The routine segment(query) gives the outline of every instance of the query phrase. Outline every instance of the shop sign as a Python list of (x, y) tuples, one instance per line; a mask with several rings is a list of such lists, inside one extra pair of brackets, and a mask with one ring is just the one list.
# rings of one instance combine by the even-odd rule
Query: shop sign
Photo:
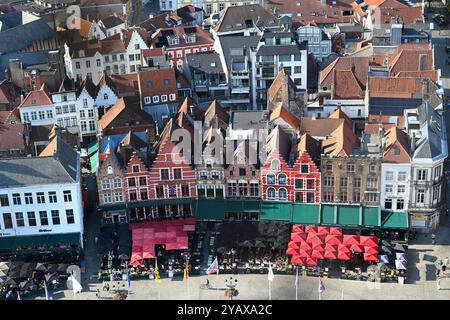
[(425, 215), (412, 215), (412, 219), (415, 220), (427, 220), (427, 216)]

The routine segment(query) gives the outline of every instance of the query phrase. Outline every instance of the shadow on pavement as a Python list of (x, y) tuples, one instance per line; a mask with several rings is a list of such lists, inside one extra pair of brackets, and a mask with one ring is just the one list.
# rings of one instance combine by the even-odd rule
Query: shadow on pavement
[(433, 264), (426, 264), (426, 280), (429, 281), (436, 280), (436, 266)]

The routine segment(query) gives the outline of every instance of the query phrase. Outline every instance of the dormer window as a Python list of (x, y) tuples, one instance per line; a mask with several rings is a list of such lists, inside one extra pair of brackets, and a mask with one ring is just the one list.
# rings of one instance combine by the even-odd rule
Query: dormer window
[(196, 35), (194, 34), (185, 34), (185, 39), (186, 43), (195, 43), (196, 41)]
[(280, 170), (280, 164), (278, 160), (273, 160), (271, 166), (273, 171), (274, 170)]
[(168, 44), (171, 45), (179, 45), (179, 38), (178, 36), (175, 36), (171, 37), (167, 37), (168, 39)]

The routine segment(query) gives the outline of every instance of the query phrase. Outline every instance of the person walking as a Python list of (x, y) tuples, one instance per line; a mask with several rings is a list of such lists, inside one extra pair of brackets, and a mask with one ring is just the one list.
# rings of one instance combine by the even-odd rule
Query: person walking
[(447, 256), (443, 261), (442, 268), (443, 273), (447, 272), (446, 271), (446, 269), (449, 263), (449, 260)]
[(438, 275), (436, 282), (438, 291), (439, 290), (441, 290), (440, 283), (440, 277)]
[(100, 300), (100, 289), (97, 289), (96, 294), (96, 299), (99, 300)]
[(435, 244), (436, 235), (434, 233), (431, 235), (432, 243), (433, 244)]

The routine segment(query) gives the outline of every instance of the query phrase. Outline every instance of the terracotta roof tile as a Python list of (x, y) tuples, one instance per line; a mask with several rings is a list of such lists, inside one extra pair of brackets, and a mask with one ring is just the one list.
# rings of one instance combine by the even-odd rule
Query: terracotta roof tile
[(269, 101), (273, 101), (274, 97), (275, 97), (279, 90), (283, 90), (283, 78), (287, 78), (288, 82), (288, 86), (293, 90), (295, 91), (296, 89), (295, 83), (289, 75), (287, 75), (284, 68), (281, 68), (280, 72), (278, 74), (270, 86), (268, 90), (268, 99)]
[(306, 151), (313, 161), (318, 161), (320, 158), (320, 145), (319, 141), (318, 141), (312, 137), (307, 133), (301, 135), (300, 140), (293, 148), (295, 153), (296, 153), (295, 157), (297, 158), (303, 154)]
[[(160, 29), (155, 32), (152, 36), (151, 40), (149, 40), (149, 45), (154, 48), (157, 48), (165, 46), (167, 48), (174, 48), (196, 46), (201, 45), (214, 44), (214, 40), (211, 34), (203, 29), (197, 25), (192, 26), (177, 26), (169, 28)], [(179, 44), (171, 45), (168, 43), (167, 36), (178, 36), (179, 40)], [(195, 34), (196, 38), (194, 43), (190, 43), (186, 42), (185, 35), (188, 34)]]
[(437, 70), (429, 70), (427, 71), (402, 71), (397, 74), (396, 77), (401, 78), (427, 78), (432, 80), (436, 82), (438, 79), (438, 74)]
[(289, 163), (289, 158), (291, 146), (290, 140), (291, 141), (290, 137), (284, 131), (280, 126), (276, 126), (270, 133), (267, 137), (266, 142), (266, 149), (267, 155), (269, 155), (276, 150), (286, 163)]
[(28, 94), (24, 100), (19, 106), (19, 108), (30, 107), (32, 107), (42, 105), (48, 105), (52, 104), (52, 100), (45, 86), (43, 85), (39, 90), (35, 90), (28, 93)]
[(3, 151), (16, 149), (23, 150), (25, 149), (25, 140), (24, 136), (26, 133), (26, 128), (24, 124), (11, 124), (7, 123), (7, 124), (0, 122), (0, 150), (4, 150)]
[(422, 93), (422, 86), (420, 78), (409, 78), (387, 77), (369, 77), (369, 97), (381, 97), (404, 98), (411, 98), (416, 93)]
[(298, 129), (300, 126), (300, 120), (280, 104), (271, 112), (269, 119), (270, 124), (271, 123), (280, 118), (290, 125), (293, 129)]
[(354, 148), (360, 147), (360, 142), (358, 138), (354, 133), (351, 126), (344, 121), (338, 126), (338, 128), (331, 133), (331, 137), (322, 142), (322, 152), (329, 157), (345, 156), (349, 156), (353, 154)]
[(419, 71), (434, 70), (434, 64), (433, 49), (402, 49), (397, 55), (390, 63), (390, 72), (394, 76), (403, 71)]
[(387, 142), (383, 157), (383, 162), (398, 163), (408, 163), (411, 161), (409, 143), (409, 137), (405, 132), (401, 130), (396, 127), (392, 127), (385, 132), (384, 137)]
[(119, 95), (122, 96), (129, 95), (133, 95), (137, 92), (139, 91), (138, 78), (138, 74), (136, 73), (132, 73), (134, 74), (112, 75), (111, 74), (111, 78), (116, 88)]
[(338, 70), (334, 69), (334, 86), (333, 99), (363, 99), (365, 95), (365, 91), (358, 80), (356, 78), (354, 74), (351, 70)]
[(352, 67), (354, 69), (353, 73), (362, 88), (365, 88), (368, 73), (369, 61), (369, 57), (354, 57), (349, 56), (345, 57), (340, 57), (334, 61), (321, 72), (320, 77), (320, 85), (330, 88), (332, 83), (332, 77), (333, 75), (331, 71), (334, 69), (339, 70), (348, 70), (352, 71)]
[(213, 125), (213, 120), (217, 119), (219, 122), (219, 120), (223, 123), (218, 123), (219, 127), (225, 126), (226, 127), (228, 126), (230, 119), (229, 114), (225, 111), (217, 100), (214, 100), (205, 112), (204, 117), (206, 126), (210, 126)]
[(177, 100), (178, 98), (178, 93), (176, 81), (175, 70), (171, 68), (165, 68), (167, 69), (142, 70), (138, 72), (138, 77), (140, 92), (142, 97), (150, 96), (160, 96), (166, 94), (175, 94)]
[(180, 107), (178, 111), (178, 113), (183, 113), (190, 116), (192, 120), (202, 121), (204, 117), (204, 116), (203, 112), (191, 98), (187, 97), (186, 97)]

